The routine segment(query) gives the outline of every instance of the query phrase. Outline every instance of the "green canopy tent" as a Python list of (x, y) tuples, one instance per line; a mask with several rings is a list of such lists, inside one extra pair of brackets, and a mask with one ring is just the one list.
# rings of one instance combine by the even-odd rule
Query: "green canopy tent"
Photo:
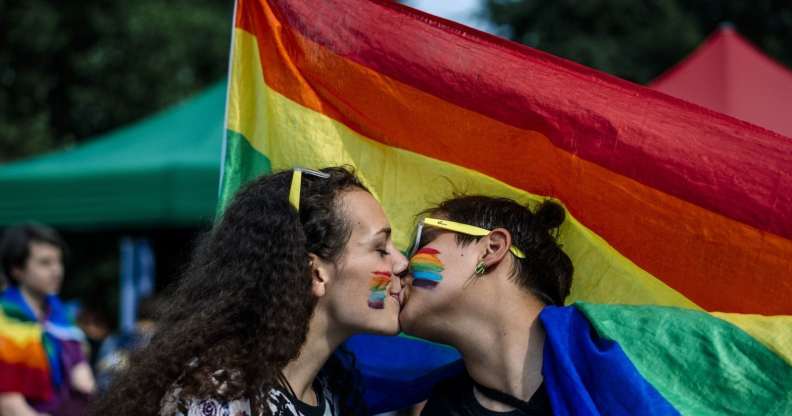
[[(172, 229), (201, 227), (212, 221), (217, 201), (224, 120), (226, 82), (220, 82), (189, 99), (131, 125), (104, 134), (76, 147), (0, 166), (0, 227), (26, 221), (36, 221), (60, 228), (92, 232), (121, 231), (119, 267), (119, 322), (121, 329), (128, 332), (133, 329), (138, 299), (151, 293), (154, 285), (154, 252), (148, 238), (154, 229)], [(86, 266), (93, 267), (94, 253), (88, 253)], [(178, 248), (167, 248), (166, 261), (174, 260), (170, 251)], [(127, 234), (139, 234), (136, 239)]]
[(223, 131), (226, 82), (220, 82), (191, 98), (134, 124), (120, 128), (75, 147), (26, 160), (0, 165), (0, 226), (31, 220), (65, 228), (99, 228), (169, 226), (186, 226), (204, 224), (212, 220), (217, 200)]

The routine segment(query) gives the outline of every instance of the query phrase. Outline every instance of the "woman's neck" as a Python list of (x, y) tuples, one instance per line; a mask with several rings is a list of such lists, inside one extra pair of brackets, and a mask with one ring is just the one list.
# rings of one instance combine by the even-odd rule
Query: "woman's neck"
[(46, 303), (46, 296), (38, 294), (34, 291), (30, 290), (23, 286), (18, 287), (22, 296), (25, 301), (31, 309), (34, 314), (36, 319), (40, 321), (44, 319), (45, 315)]
[[(545, 332), (538, 318), (543, 305), (536, 301), (525, 302), (525, 298), (518, 298), (506, 308), (502, 301), (495, 310), (488, 312), (486, 321), (472, 322), (470, 331), (465, 331), (468, 335), (457, 343), (470, 376), (481, 385), (503, 392), (524, 401), (528, 401), (542, 383), (542, 360)], [(498, 411), (508, 411), (510, 407), (486, 398), (482, 394), (477, 394), (480, 403), (491, 410)]]
[(320, 302), (316, 309), (309, 323), (309, 327), (305, 342), (301, 348), (299, 355), (285, 366), (283, 373), (297, 399), (310, 405), (316, 405), (316, 393), (313, 389), (313, 382), (329, 357), (351, 334), (344, 330), (332, 324), (327, 312)]

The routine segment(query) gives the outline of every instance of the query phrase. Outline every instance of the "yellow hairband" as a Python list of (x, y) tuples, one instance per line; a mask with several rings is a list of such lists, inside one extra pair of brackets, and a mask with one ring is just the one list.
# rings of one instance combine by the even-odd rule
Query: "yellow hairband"
[(330, 174), (312, 169), (298, 167), (293, 169), (293, 173), (292, 178), (289, 195), (289, 202), (299, 213), (300, 205), (300, 201), (302, 177), (303, 172), (321, 178), (326, 179), (330, 178)]
[[(491, 231), (483, 228), (453, 221), (442, 219), (431, 218), (427, 217), (422, 220), (419, 225), (425, 224), (434, 227), (467, 235), (479, 237), (489, 235)], [(527, 256), (517, 247), (513, 245), (509, 249), (516, 257), (524, 259)], [(421, 226), (416, 234), (415, 248), (420, 242)]]

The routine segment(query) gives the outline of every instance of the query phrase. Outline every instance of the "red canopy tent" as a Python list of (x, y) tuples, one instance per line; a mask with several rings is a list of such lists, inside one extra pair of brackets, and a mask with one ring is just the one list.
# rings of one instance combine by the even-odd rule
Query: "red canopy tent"
[(676, 97), (766, 128), (792, 138), (792, 72), (763, 53), (736, 32), (731, 25), (723, 25), (690, 55), (650, 83), (649, 87)]

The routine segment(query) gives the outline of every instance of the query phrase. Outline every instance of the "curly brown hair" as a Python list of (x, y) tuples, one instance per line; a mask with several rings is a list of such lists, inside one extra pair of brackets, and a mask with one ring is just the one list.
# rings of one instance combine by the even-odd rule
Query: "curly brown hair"
[[(189, 267), (163, 304), (158, 331), (147, 347), (131, 355), (129, 367), (118, 376), (107, 393), (91, 408), (94, 415), (154, 415), (159, 413), (164, 399), (175, 387), (180, 388), (180, 397), (215, 398), (224, 401), (249, 398), (253, 409), (269, 414), (268, 407), (263, 402), (263, 393), (282, 384), (282, 368), (297, 356), (307, 334), (308, 324), (317, 300), (312, 294), (308, 254), (313, 253), (327, 261), (338, 261), (352, 232), (339, 199), (342, 193), (356, 188), (366, 190), (349, 168), (335, 167), (321, 170), (331, 176), (325, 179), (303, 174), (299, 214), (287, 201), (293, 171), (285, 171), (258, 178), (240, 190), (225, 211), (221, 219), (199, 244)], [(352, 395), (348, 380), (354, 379), (354, 375), (327, 374), (329, 381), (336, 385), (334, 391), (344, 390)], [(338, 373), (350, 370), (334, 355), (325, 367), (327, 371)], [(353, 398), (344, 398), (344, 407), (361, 407), (361, 402)]]

